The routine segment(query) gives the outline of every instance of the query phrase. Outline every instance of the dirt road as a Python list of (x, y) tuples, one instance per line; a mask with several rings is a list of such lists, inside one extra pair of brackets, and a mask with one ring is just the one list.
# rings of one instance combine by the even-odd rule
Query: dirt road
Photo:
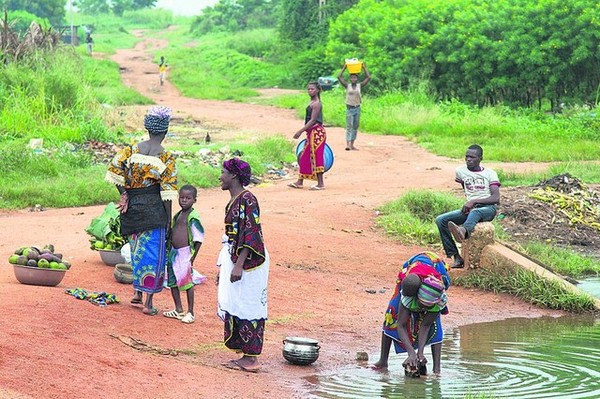
[[(412, 188), (454, 189), (453, 170), (461, 161), (434, 156), (401, 137), (359, 135), (357, 142), (360, 151), (344, 151), (344, 131), (340, 128), (328, 128), (328, 141), (336, 155), (334, 168), (326, 174), (327, 190), (318, 192), (287, 188), (285, 182), (251, 189), (260, 201), (264, 234), (272, 259), (269, 291), (269, 320), (260, 374), (247, 374), (221, 366), (235, 356), (222, 346), (222, 324), (216, 316), (215, 260), (219, 249), (224, 207), (229, 194), (218, 189), (201, 190), (197, 205), (208, 235), (199, 255), (198, 269), (211, 279), (196, 289), (196, 324), (188, 325), (159, 316), (149, 317), (128, 303), (132, 289), (113, 280), (111, 268), (101, 263), (98, 254), (89, 250), (84, 229), (104, 206), (0, 213), (0, 257), (6, 259), (17, 246), (52, 243), (74, 264), (59, 287), (53, 288), (20, 285), (14, 278), (11, 266), (0, 268), (0, 397), (15, 398), (103, 397), (204, 398), (252, 398), (304, 398), (309, 387), (304, 377), (354, 362), (356, 351), (366, 351), (372, 355), (378, 352), (381, 321), (400, 263), (421, 248), (404, 246), (388, 238), (374, 228), (375, 207)], [(181, 97), (172, 85), (158, 86), (158, 72), (150, 53), (167, 44), (160, 40), (145, 40), (133, 49), (120, 51), (113, 57), (123, 69), (124, 82), (159, 103), (173, 108), (178, 115), (228, 127), (212, 140), (225, 142), (229, 138), (242, 135), (248, 139), (278, 133), (290, 136), (303, 124), (291, 111), (250, 104), (196, 100)], [(452, 287), (449, 293), (452, 312), (444, 320), (444, 328), (511, 317), (533, 317), (559, 314), (534, 308), (511, 297)], [(285, 336), (305, 336), (318, 339), (322, 347), (319, 361), (310, 367), (289, 366), (280, 353)], [(123, 303), (102, 308), (66, 295), (63, 290), (74, 287), (116, 293)], [(166, 291), (156, 296), (155, 304), (161, 311), (173, 308), (170, 296)], [(144, 341), (152, 351), (143, 352), (123, 344), (130, 337)], [(159, 354), (165, 349), (176, 349), (178, 356)], [(536, 165), (502, 165), (522, 170)], [(142, 127), (142, 117), (130, 123)]]

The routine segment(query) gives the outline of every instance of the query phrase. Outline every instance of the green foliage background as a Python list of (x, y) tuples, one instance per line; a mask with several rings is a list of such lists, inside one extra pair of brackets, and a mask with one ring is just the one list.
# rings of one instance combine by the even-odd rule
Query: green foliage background
[(555, 106), (563, 101), (596, 102), (600, 80), (598, 52), (600, 41), (600, 5), (586, 0), (513, 0), (501, 1), (479, 0), (459, 0), (448, 2), (434, 2), (423, 0), (361, 0), (357, 5), (344, 13), (331, 24), (327, 50), (328, 57), (339, 60), (349, 56), (357, 56), (368, 61), (374, 75), (373, 85), (381, 89), (407, 87), (414, 79), (427, 79), (439, 98), (455, 98), (479, 104), (494, 104), (505, 102), (527, 106), (542, 106), (542, 102), (547, 99)]

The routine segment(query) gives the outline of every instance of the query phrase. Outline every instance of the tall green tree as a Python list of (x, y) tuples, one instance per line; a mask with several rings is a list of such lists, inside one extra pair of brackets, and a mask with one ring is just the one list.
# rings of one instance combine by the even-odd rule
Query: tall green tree
[(110, 7), (109, 3), (105, 0), (75, 0), (74, 5), (83, 13), (91, 15), (100, 14), (108, 14), (110, 11)]
[(228, 31), (233, 32), (247, 29), (264, 28), (271, 28), (275, 26), (277, 22), (277, 11), (279, 7), (280, 0), (220, 0), (214, 6), (203, 9), (201, 15), (196, 18), (192, 25), (191, 30), (197, 33), (202, 34), (214, 31)]
[(600, 98), (600, 3), (586, 0), (454, 0), (450, 2), (433, 2), (429, 0), (361, 0), (359, 4), (343, 13), (332, 23), (326, 52), (328, 57), (340, 59), (350, 56), (356, 56), (366, 59), (373, 75), (377, 77), (371, 85), (376, 88), (405, 87), (415, 80), (428, 79), (439, 98), (454, 98), (479, 104), (493, 104), (504, 103), (540, 107), (546, 99), (553, 105), (563, 102), (598, 102)]
[(325, 42), (328, 35), (328, 31), (330, 22), (336, 19), (338, 15), (346, 11), (358, 3), (358, 0), (281, 0), (279, 19), (279, 32), (280, 36), (283, 41), (290, 41), (300, 45), (309, 43), (320, 42)]
[(106, 13), (113, 12), (115, 15), (122, 16), (125, 11), (135, 10), (145, 8), (152, 8), (156, 4), (157, 0), (74, 0), (74, 5), (76, 5), (78, 9), (84, 13), (89, 14)]
[(0, 3), (3, 9), (7, 9), (9, 11), (14, 11), (21, 10), (49, 20), (54, 25), (58, 25), (63, 24), (66, 13), (66, 6), (67, 0), (2, 0)]

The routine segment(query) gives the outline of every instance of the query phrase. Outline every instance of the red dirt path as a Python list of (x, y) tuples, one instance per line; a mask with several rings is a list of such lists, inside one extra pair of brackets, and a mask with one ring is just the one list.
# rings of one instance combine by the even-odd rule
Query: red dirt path
[[(221, 366), (235, 355), (222, 347), (222, 324), (216, 316), (215, 261), (221, 242), (223, 211), (229, 195), (219, 189), (201, 190), (197, 205), (208, 233), (196, 266), (211, 281), (196, 288), (196, 324), (188, 325), (159, 316), (149, 317), (128, 303), (132, 289), (113, 280), (112, 268), (104, 265), (96, 252), (89, 251), (85, 228), (104, 206), (47, 210), (43, 212), (0, 212), (0, 257), (6, 259), (17, 246), (52, 243), (74, 264), (61, 284), (54, 288), (20, 285), (9, 266), (0, 269), (0, 398), (130, 397), (177, 398), (306, 398), (309, 387), (303, 377), (354, 363), (357, 350), (375, 355), (379, 349), (380, 325), (400, 263), (421, 248), (404, 246), (390, 239), (374, 228), (375, 207), (412, 188), (454, 189), (453, 169), (463, 161), (436, 157), (403, 138), (360, 134), (357, 143), (360, 151), (344, 152), (344, 131), (340, 128), (328, 128), (328, 141), (336, 155), (334, 168), (326, 174), (326, 191), (293, 190), (285, 186), (287, 181), (251, 189), (260, 200), (265, 239), (272, 258), (269, 299), (270, 315), (260, 374), (247, 374)], [(162, 87), (158, 86), (157, 68), (148, 52), (165, 47), (165, 41), (146, 40), (131, 50), (120, 51), (112, 58), (125, 68), (123, 81), (159, 103), (171, 107), (180, 115), (227, 127), (212, 140), (225, 142), (228, 138), (240, 135), (250, 138), (279, 133), (290, 136), (303, 124), (291, 111), (256, 105), (182, 98), (168, 82)], [(444, 319), (446, 329), (466, 324), (515, 317), (536, 317), (561, 313), (535, 308), (512, 297), (452, 287), (449, 294), (453, 312)], [(297, 335), (319, 339), (321, 347), (320, 359), (311, 367), (289, 365), (280, 354), (284, 337)], [(63, 290), (75, 287), (116, 293), (123, 303), (102, 308), (66, 295)], [(141, 352), (123, 344), (116, 337), (132, 337), (158, 348), (179, 350), (178, 356)], [(161, 311), (173, 308), (169, 291), (164, 291), (155, 298), (155, 304)], [(536, 164), (502, 165), (517, 170), (534, 169)], [(141, 128), (141, 117), (132, 122)]]

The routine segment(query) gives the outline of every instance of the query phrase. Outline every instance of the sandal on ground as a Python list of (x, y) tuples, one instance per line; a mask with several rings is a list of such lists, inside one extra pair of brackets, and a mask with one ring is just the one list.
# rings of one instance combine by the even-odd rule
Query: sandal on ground
[(154, 308), (149, 309), (147, 308), (143, 308), (142, 312), (147, 315), (150, 316), (156, 316), (154, 315), (158, 314), (158, 309), (153, 307)]
[(163, 316), (169, 318), (177, 319), (180, 320), (184, 318), (185, 314), (182, 312), (178, 312), (174, 309), (169, 311), (163, 312)]
[(325, 187), (320, 187), (316, 185), (314, 185), (310, 187), (309, 190), (314, 191), (325, 190)]
[(180, 320), (184, 323), (189, 324), (194, 323), (195, 320), (195, 316), (189, 312)]
[(295, 183), (291, 183), (287, 185), (289, 186), (288, 187), (294, 188), (297, 189), (302, 189), (303, 187)]

